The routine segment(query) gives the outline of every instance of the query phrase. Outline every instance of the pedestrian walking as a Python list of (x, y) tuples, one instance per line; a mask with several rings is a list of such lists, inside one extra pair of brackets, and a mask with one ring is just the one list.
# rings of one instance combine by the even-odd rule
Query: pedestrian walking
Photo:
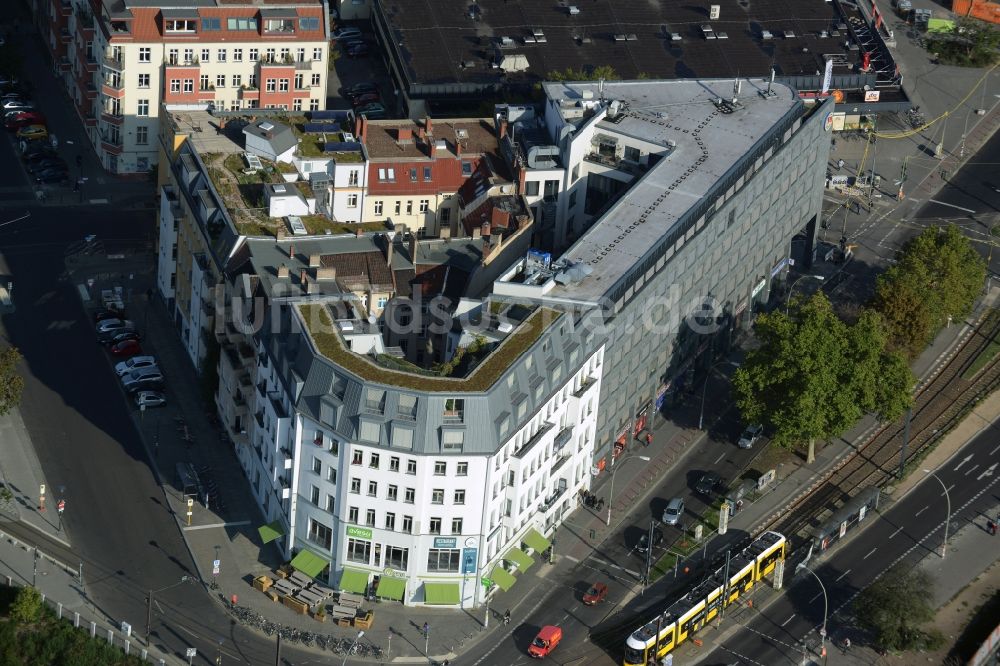
[(849, 638), (845, 637), (843, 641), (843, 653), (846, 654), (848, 650), (849, 650), (851, 646), (851, 642)]
[(425, 637), (425, 638), (428, 637), (429, 633), (429, 626), (427, 622), (426, 621), (423, 625), (422, 630)]
[(989, 519), (987, 521), (987, 530), (990, 534), (995, 536), (997, 534), (998, 528), (997, 520)]
[(506, 610), (503, 618), (504, 624), (504, 626), (509, 625), (511, 618), (511, 614), (509, 609), (507, 610)]

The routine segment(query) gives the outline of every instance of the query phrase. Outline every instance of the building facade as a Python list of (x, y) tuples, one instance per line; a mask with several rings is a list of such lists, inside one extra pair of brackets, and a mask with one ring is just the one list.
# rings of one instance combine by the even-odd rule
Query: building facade
[[(520, 262), (493, 286), (495, 296), (587, 309), (608, 343), (602, 384), (595, 465), (605, 468), (626, 450), (658, 411), (667, 415), (676, 398), (693, 389), (694, 372), (708, 367), (781, 289), (790, 266), (808, 269), (819, 219), (830, 139), (832, 100), (808, 105), (789, 87), (760, 80), (730, 81), (643, 81), (596, 84), (543, 84), (547, 99), (537, 118), (526, 119), (543, 134), (536, 145), (548, 146), (541, 179), (564, 177), (553, 189), (551, 236), (555, 246), (569, 245), (550, 266)], [(519, 179), (533, 179), (529, 146)], [(518, 150), (511, 150), (517, 167)]]
[(150, 171), (157, 159), (158, 112), (162, 104), (174, 108), (209, 109), (277, 108), (291, 110), (313, 110), (325, 108), (329, 51), (329, 20), (323, 2), (295, 0), (279, 5), (213, 0), (177, 0), (163, 3), (144, 0), (51, 0), (47, 40), (55, 69), (62, 77), (87, 132), (106, 169), (123, 174)]

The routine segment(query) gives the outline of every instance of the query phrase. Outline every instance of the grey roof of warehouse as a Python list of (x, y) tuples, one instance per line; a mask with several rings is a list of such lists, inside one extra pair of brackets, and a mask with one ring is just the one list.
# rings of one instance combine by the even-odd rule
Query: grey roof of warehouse
[[(744, 81), (739, 101), (741, 107), (729, 114), (718, 109), (713, 100), (733, 98), (733, 80), (605, 82), (603, 97), (628, 104), (622, 115), (614, 123), (606, 117), (598, 122), (596, 129), (628, 135), (663, 145), (672, 140), (670, 152), (629, 188), (625, 194), (560, 257), (589, 267), (590, 273), (580, 281), (556, 285), (546, 297), (595, 305), (624, 279), (632, 268), (648, 255), (692, 207), (701, 203), (720, 179), (764, 138), (778, 122), (804, 107), (795, 92), (784, 85), (773, 84), (773, 97), (765, 98), (757, 93), (768, 85), (763, 80)], [(598, 83), (547, 83), (543, 87), (548, 99), (581, 99), (585, 90), (599, 98)]]
[[(522, 76), (536, 81), (552, 71), (577, 70), (609, 65), (623, 78), (708, 78), (734, 76), (764, 76), (774, 67), (778, 76), (815, 75), (822, 72), (826, 54), (834, 54), (856, 63), (859, 52), (846, 49), (844, 37), (831, 34), (842, 19), (834, 3), (814, 0), (712, 0), (722, 8), (719, 19), (709, 20), (708, 4), (664, 2), (617, 2), (613, 0), (568, 0), (557, 7), (550, 3), (510, 2), (503, 0), (480, 0), (471, 4), (466, 0), (381, 0), (381, 5), (408, 78), (415, 84), (510, 81)], [(526, 74), (500, 71), (492, 65), (498, 51), (502, 55), (525, 55), (529, 64)], [(711, 37), (706, 38), (704, 26), (711, 25)]]

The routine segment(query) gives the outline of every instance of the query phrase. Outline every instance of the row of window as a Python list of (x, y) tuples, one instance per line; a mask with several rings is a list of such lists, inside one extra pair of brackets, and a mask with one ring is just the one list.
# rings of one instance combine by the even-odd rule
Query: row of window
[[(432, 489), (431, 504), (444, 505), (445, 489)], [(356, 494), (361, 494), (362, 488), (362, 479), (355, 477), (351, 477), (349, 493)], [(399, 486), (390, 483), (387, 488), (386, 499), (390, 501), (398, 501)], [(466, 494), (465, 489), (453, 490), (453, 505), (464, 505)], [(415, 500), (415, 488), (405, 487), (403, 502), (412, 504)], [(378, 497), (378, 482), (369, 480), (366, 494), (370, 497)]]
[[(408, 570), (408, 561), (409, 549), (404, 547), (387, 545), (383, 549), (381, 543), (374, 546), (371, 541), (348, 538), (346, 559), (352, 562), (373, 566), (380, 569), (387, 568), (403, 571)], [(428, 549), (427, 571), (452, 572), (458, 572), (461, 558), (461, 549)], [(373, 552), (375, 561), (371, 562)]]
[[(434, 461), (434, 476), (447, 476), (448, 465), (447, 461)], [(372, 451), (368, 457), (368, 467), (374, 469), (380, 469), (381, 454)], [(364, 464), (364, 452), (360, 450), (353, 451), (351, 465), (360, 466)], [(468, 462), (461, 461), (456, 463), (455, 472), (457, 476), (468, 476)], [(400, 472), (401, 457), (391, 456), (389, 460), (389, 472)], [(406, 459), (406, 474), (415, 475), (417, 470), (417, 463), (415, 459)]]
[[(429, 212), (429, 200), (424, 199), (418, 201), (418, 213), (423, 214)], [(374, 203), (374, 215), (380, 216), (384, 214), (384, 202), (377, 199)], [(413, 215), (413, 201), (405, 201), (405, 211), (407, 215)], [(447, 222), (450, 218), (450, 208), (442, 208), (442, 222)], [(395, 203), (395, 214), (400, 215), (403, 208), (403, 202), (397, 200)]]
[[(163, 23), (165, 33), (197, 33), (198, 20), (194, 19), (165, 19)], [(259, 31), (259, 24), (256, 17), (244, 17), (240, 18), (228, 18), (225, 23), (228, 31)], [(264, 23), (264, 32), (295, 32), (295, 19), (267, 19)], [(298, 18), (298, 30), (303, 31), (318, 31), (320, 27), (320, 19), (316, 17)], [(201, 32), (221, 31), (222, 27), (222, 18), (201, 18)]]
[[(172, 48), (167, 51), (167, 62), (174, 65), (182, 63), (191, 64), (195, 62), (195, 48), (186, 48), (182, 51), (177, 48)], [(263, 53), (263, 62), (283, 62), (293, 59), (291, 48), (264, 48)], [(152, 47), (138, 47), (138, 63), (152, 63)], [(261, 60), (261, 50), (257, 48), (247, 48), (247, 62), (255, 62)], [(221, 63), (229, 62), (228, 58), (230, 53), (228, 48), (217, 48), (216, 53), (216, 62)], [(231, 52), (232, 58), (231, 62), (244, 62), (244, 48), (233, 48)], [(200, 63), (207, 63), (211, 61), (212, 49), (203, 47), (200, 51)], [(301, 63), (306, 61), (306, 49), (299, 47), (295, 52), (294, 60)], [(320, 47), (313, 47), (312, 60), (320, 61), (324, 59), (324, 49)]]
[[(429, 518), (427, 534), (442, 535), (442, 518), (438, 517)], [(413, 534), (413, 517), (408, 515), (401, 516), (400, 533)], [(396, 514), (392, 512), (386, 512), (384, 522), (384, 529), (390, 531), (396, 531)], [(450, 534), (458, 536), (462, 534), (463, 526), (463, 517), (451, 518), (451, 530)], [(364, 524), (369, 527), (376, 527), (376, 510), (367, 508)], [(349, 507), (347, 521), (352, 524), (359, 524), (359, 509), (355, 507)]]

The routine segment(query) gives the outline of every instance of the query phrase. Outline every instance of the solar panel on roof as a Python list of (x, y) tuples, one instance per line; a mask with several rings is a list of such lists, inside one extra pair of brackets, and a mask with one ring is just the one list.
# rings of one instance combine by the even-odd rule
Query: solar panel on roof
[(314, 122), (312, 123), (305, 123), (302, 130), (306, 133), (316, 133), (339, 132), (339, 124), (328, 122)]
[(308, 117), (313, 121), (343, 121), (349, 119), (351, 111), (346, 110), (320, 110), (309, 112)]
[(352, 152), (361, 150), (361, 143), (357, 142), (326, 142), (323, 147), (323, 152)]

